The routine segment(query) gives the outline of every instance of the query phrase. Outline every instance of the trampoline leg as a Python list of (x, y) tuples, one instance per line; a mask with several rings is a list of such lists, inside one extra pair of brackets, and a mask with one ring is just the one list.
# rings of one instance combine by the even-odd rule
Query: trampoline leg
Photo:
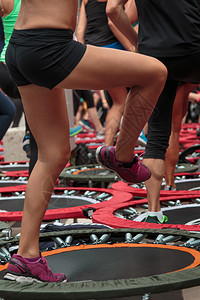
[(93, 186), (93, 184), (91, 180), (89, 180), (88, 184), (89, 188), (92, 188)]
[(151, 294), (146, 294), (142, 296), (142, 300), (147, 300), (151, 299)]
[(105, 183), (103, 182), (101, 182), (101, 188), (105, 188)]

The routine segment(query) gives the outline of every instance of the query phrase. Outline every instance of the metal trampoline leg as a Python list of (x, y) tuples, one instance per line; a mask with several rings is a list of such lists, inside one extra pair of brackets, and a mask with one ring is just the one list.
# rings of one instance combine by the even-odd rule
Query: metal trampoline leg
[(92, 188), (93, 186), (93, 184), (91, 180), (89, 180), (88, 184), (89, 188)]

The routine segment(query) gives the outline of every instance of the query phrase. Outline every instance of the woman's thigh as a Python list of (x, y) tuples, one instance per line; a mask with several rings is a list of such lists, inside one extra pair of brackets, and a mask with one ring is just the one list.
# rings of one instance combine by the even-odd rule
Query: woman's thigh
[(52, 153), (56, 154), (57, 149), (64, 149), (68, 148), (69, 140), (69, 131), (68, 114), (67, 110), (65, 94), (64, 90), (60, 89), (54, 89), (51, 91), (46, 88), (41, 87), (34, 85), (27, 85), (19, 87), (22, 98), (24, 109), (28, 123), (38, 146), (40, 158), (42, 157), (43, 160), (48, 159), (48, 153), (51, 156)]
[(159, 61), (151, 57), (126, 51), (97, 47), (88, 45), (85, 54), (79, 63), (69, 76), (66, 77), (62, 82), (57, 85), (57, 87), (77, 89), (107, 89), (120, 86), (127, 87), (139, 86), (153, 83), (155, 80), (156, 71), (163, 69), (164, 67)]

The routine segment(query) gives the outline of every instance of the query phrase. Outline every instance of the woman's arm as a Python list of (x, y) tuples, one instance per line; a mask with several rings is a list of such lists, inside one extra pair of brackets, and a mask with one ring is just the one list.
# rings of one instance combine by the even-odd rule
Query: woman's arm
[(126, 4), (125, 5), (125, 11), (131, 23), (132, 24), (133, 24), (138, 21), (137, 6), (136, 8), (135, 0), (128, 0)]
[(77, 31), (77, 40), (82, 43), (84, 44), (85, 42), (85, 35), (87, 24), (87, 19), (85, 9), (85, 5), (87, 4), (87, 0), (83, 0), (81, 5), (79, 18), (78, 22)]
[(128, 14), (131, 14), (131, 6), (127, 5), (127, 12), (125, 12), (124, 7), (124, 5), (129, 1), (127, 0), (108, 0), (106, 10), (108, 17), (122, 34), (130, 41), (131, 45), (134, 45), (137, 49), (137, 39), (138, 41), (137, 33), (132, 26), (132, 25), (129, 19)]
[(110, 19), (109, 17), (108, 19), (108, 24), (111, 30), (120, 43), (123, 45), (126, 50), (135, 52), (135, 48), (133, 44), (119, 31)]
[(99, 90), (102, 103), (103, 108), (105, 109), (109, 109), (109, 106), (105, 96), (104, 90)]
[(10, 14), (12, 11), (14, 7), (14, 0), (0, 0), (0, 17), (2, 17), (2, 18)]

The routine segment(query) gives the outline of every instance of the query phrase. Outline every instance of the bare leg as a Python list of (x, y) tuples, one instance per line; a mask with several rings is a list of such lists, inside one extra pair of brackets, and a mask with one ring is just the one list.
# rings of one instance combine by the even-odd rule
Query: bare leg
[(39, 231), (41, 223), (49, 202), (54, 185), (59, 174), (66, 164), (70, 157), (69, 135), (68, 120), (65, 95), (63, 89), (56, 89), (52, 91), (32, 85), (21, 87), (19, 89), (22, 96), (24, 108), (29, 125), (38, 145), (38, 160), (30, 176), (27, 186), (23, 217), (21, 229), (20, 247), (18, 253), (25, 257), (35, 257), (39, 255)]
[(122, 87), (123, 88), (119, 87), (121, 88), (109, 89), (108, 91), (112, 98), (113, 102), (113, 104), (106, 117), (105, 132), (105, 145), (108, 146), (112, 146), (114, 143), (115, 136), (119, 128), (124, 109), (124, 105), (127, 97), (127, 89)]
[(143, 129), (144, 131), (145, 137), (147, 135), (148, 131), (148, 123), (146, 123)]
[(171, 186), (175, 189), (176, 189), (176, 185), (174, 181), (174, 174), (177, 161), (178, 163), (179, 151), (179, 130), (175, 131), (172, 131), (171, 134), (169, 141), (169, 145), (168, 149), (166, 153), (165, 168), (165, 189), (167, 186)]
[(75, 125), (78, 126), (79, 124), (80, 119), (81, 121), (81, 117), (83, 109), (83, 105), (79, 105), (78, 110), (75, 116)]
[[(134, 148), (137, 138), (154, 106), (157, 99), (162, 90), (166, 77), (166, 68), (157, 60), (149, 57), (130, 53), (123, 51), (88, 46), (86, 53), (78, 65), (67, 78), (51, 91), (34, 85), (30, 85), (19, 87), (20, 93), (22, 97), (25, 113), (31, 130), (38, 146), (38, 160), (32, 172), (27, 186), (21, 232), (20, 245), (18, 253), (25, 257), (34, 257), (39, 255), (39, 229), (57, 178), (69, 159), (70, 155), (69, 134), (69, 128), (65, 96), (63, 90), (59, 88), (84, 89), (107, 89), (119, 86), (136, 86), (129, 95), (125, 121), (125, 125), (132, 123), (138, 123), (134, 126), (131, 126), (132, 133), (130, 136), (133, 140), (127, 144), (132, 146), (124, 149), (118, 146), (122, 154), (127, 151), (127, 157), (132, 158), (134, 152)], [(121, 140), (126, 141), (127, 132), (123, 130)], [(147, 99), (145, 106), (147, 113), (141, 114), (140, 110), (144, 110), (145, 99)], [(122, 146), (126, 146), (123, 141)]]
[(98, 131), (103, 131), (103, 128), (101, 123), (99, 119), (96, 107), (91, 107), (93, 108), (88, 108), (88, 111), (87, 109), (89, 117), (94, 125), (94, 126), (96, 130), (96, 131), (100, 132)]
[(154, 108), (155, 104), (157, 100), (157, 96), (154, 100), (154, 105), (152, 103), (152, 97), (148, 98), (148, 87), (144, 87), (140, 88), (136, 87), (137, 88), (132, 88), (128, 95), (125, 105), (124, 114), (122, 125), (120, 130), (120, 134), (117, 142), (116, 149), (116, 157), (118, 161), (125, 162), (131, 162), (133, 158), (133, 153), (132, 149), (134, 149), (136, 142), (137, 144), (138, 137), (140, 133), (150, 116)]
[(174, 174), (176, 165), (178, 161), (179, 155), (179, 135), (181, 128), (182, 120), (186, 113), (188, 108), (188, 97), (189, 93), (195, 89), (197, 85), (191, 84), (186, 84), (178, 88), (176, 97), (174, 103), (173, 107), (172, 122), (172, 129), (170, 138), (169, 142), (169, 146), (166, 153), (165, 158), (165, 176), (166, 186), (172, 186), (173, 188), (177, 188), (176, 187), (174, 180)]
[[(124, 118), (116, 148), (116, 157), (118, 161), (128, 162), (132, 161), (136, 142), (141, 131), (153, 110), (156, 102), (163, 88), (166, 77), (166, 68), (158, 61), (149, 57), (118, 50), (89, 46), (88, 47), (86, 53), (80, 63), (66, 79), (57, 86), (67, 88), (67, 87), (83, 89), (107, 89), (114, 88), (118, 86), (126, 87), (128, 86), (132, 88), (127, 97), (124, 114)], [(87, 78), (85, 75), (87, 72)]]
[(162, 181), (165, 168), (165, 161), (161, 159), (144, 159), (143, 162), (150, 170), (151, 172), (151, 178), (145, 182), (146, 190), (147, 188), (148, 206), (148, 210), (153, 212), (160, 211), (160, 205), (159, 198)]

